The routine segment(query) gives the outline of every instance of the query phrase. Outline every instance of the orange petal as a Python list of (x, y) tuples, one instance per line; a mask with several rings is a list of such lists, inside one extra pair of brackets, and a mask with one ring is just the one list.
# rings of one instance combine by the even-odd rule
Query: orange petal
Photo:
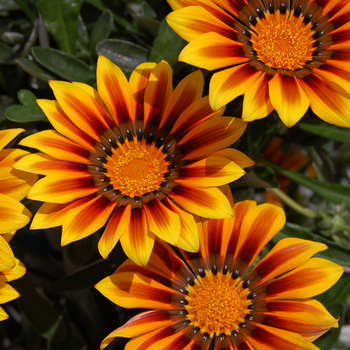
[(97, 71), (96, 75), (98, 92), (112, 117), (117, 124), (129, 121), (130, 120), (134, 120), (134, 105), (129, 84), (124, 74), (119, 67), (114, 64), (107, 58), (103, 56), (99, 56), (97, 64)]
[(242, 117), (243, 120), (248, 122), (266, 117), (268, 115), (272, 112), (274, 108), (271, 103), (269, 93), (268, 84), (272, 77), (273, 76), (263, 73), (246, 91), (244, 95)]
[(171, 129), (178, 118), (185, 109), (197, 100), (202, 97), (203, 90), (204, 84), (204, 80), (202, 72), (198, 70), (198, 71), (192, 73), (187, 76), (182, 80), (180, 82), (170, 96), (167, 104), (164, 111), (159, 127), (160, 128), (164, 127), (167, 130), (171, 130)]
[(175, 245), (178, 241), (181, 231), (181, 227), (179, 215), (166, 207), (157, 199), (155, 199), (144, 205), (144, 208), (147, 220), (148, 225), (148, 229), (158, 237), (163, 240), (171, 244)]
[(31, 148), (36, 148), (45, 153), (51, 156), (62, 160), (87, 164), (89, 163), (89, 151), (76, 144), (62, 136), (53, 130), (44, 130), (46, 131), (39, 132), (29, 136), (21, 141), (20, 144)]
[(2, 130), (0, 132), (0, 150), (1, 150), (12, 140), (18, 135), (24, 131), (25, 131), (24, 129), (20, 128), (16, 129), (12, 129)]
[(244, 168), (252, 166), (256, 163), (255, 162), (243, 153), (235, 149), (229, 148), (228, 148), (213, 153), (211, 156), (223, 157), (228, 159), (232, 161), (242, 168)]
[(146, 86), (147, 86), (152, 69), (157, 65), (154, 63), (146, 62), (148, 63), (143, 63), (138, 66), (132, 73), (130, 77), (129, 83), (132, 95), (134, 100), (135, 110), (135, 119), (144, 120), (144, 97)]
[(66, 203), (89, 195), (98, 191), (90, 174), (81, 172), (82, 173), (76, 173), (76, 177), (72, 174), (63, 176), (59, 173), (51, 174), (40, 180), (33, 186), (28, 195), (28, 198), (51, 203)]
[(114, 211), (102, 236), (99, 241), (98, 248), (99, 252), (104, 259), (108, 257), (109, 254), (113, 249), (119, 240), (121, 236), (125, 231), (130, 221), (131, 209), (131, 205), (121, 207), (117, 207)]
[(47, 100), (41, 99), (36, 101), (41, 109), (42, 109), (48, 118), (54, 128), (61, 134), (69, 139), (75, 143), (88, 150), (93, 151), (95, 150), (94, 145), (96, 141), (81, 130), (69, 119), (60, 106), (57, 101), (53, 100)]
[(219, 189), (215, 188), (208, 188), (204, 189), (185, 187), (187, 186), (177, 185), (173, 190), (168, 196), (187, 211), (202, 217), (220, 219), (218, 218), (232, 217), (232, 210), (229, 202), (227, 198)]
[(98, 196), (90, 201), (72, 209), (67, 214), (63, 222), (61, 244), (62, 246), (86, 237), (101, 228), (106, 222), (117, 203), (111, 202), (103, 196)]
[(183, 137), (190, 131), (198, 125), (211, 118), (216, 116), (221, 117), (224, 111), (224, 107), (218, 111), (213, 111), (209, 104), (209, 100), (208, 95), (194, 102), (187, 108), (183, 111), (176, 121), (170, 133), (175, 135), (176, 139), (179, 140)]
[(327, 290), (336, 283), (343, 273), (344, 268), (330, 261), (319, 258), (312, 258), (304, 264), (279, 278), (253, 289), (258, 295), (264, 289), (264, 294), (269, 300), (276, 299), (295, 299), (300, 298), (302, 299), (309, 298), (322, 293)]
[(100, 135), (106, 130), (110, 128), (112, 129), (115, 125), (108, 114), (105, 108), (99, 103), (97, 99), (80, 87), (76, 84), (60, 81), (50, 81), (50, 85), (59, 104), (65, 113), (76, 126), (96, 141), (100, 141)]
[(302, 87), (307, 94), (311, 102), (310, 106), (315, 114), (326, 122), (343, 127), (350, 127), (350, 100), (344, 97), (328, 88), (321, 78), (315, 75), (311, 75), (299, 80)]
[(221, 34), (223, 36), (228, 38), (233, 37), (235, 38), (235, 30), (218, 19), (214, 14), (202, 7), (198, 6), (189, 6), (170, 13), (166, 18), (169, 25), (174, 31), (186, 41), (190, 42), (202, 35), (209, 32)]
[(26, 269), (22, 262), (21, 262), (17, 259), (15, 259), (15, 266), (8, 270), (1, 270), (0, 275), (0, 283), (3, 282), (8, 282), (14, 280), (15, 280), (21, 277), (26, 273)]
[(4, 149), (0, 151), (0, 168), (8, 167), (12, 167), (17, 162), (25, 156), (30, 154), (30, 153), (21, 149)]
[(176, 182), (182, 185), (193, 187), (211, 187), (224, 185), (236, 180), (245, 174), (245, 171), (240, 166), (226, 158), (215, 156), (211, 156), (196, 162), (182, 167), (180, 175)]
[(167, 197), (162, 203), (173, 212), (178, 214), (180, 219), (181, 229), (180, 235), (178, 240), (175, 245), (180, 248), (190, 252), (197, 252), (199, 248), (199, 242), (198, 229), (193, 215), (186, 212), (182, 210), (177, 206), (172, 203)]
[(120, 241), (124, 251), (127, 256), (138, 265), (146, 266), (150, 257), (153, 248), (155, 236), (148, 228), (145, 210), (136, 208), (131, 211), (130, 222), (124, 234), (120, 237)]
[[(233, 40), (214, 32), (210, 32), (202, 35), (190, 42), (181, 52), (178, 59), (180, 61), (185, 62), (191, 65), (209, 70), (213, 70), (247, 62), (248, 58), (244, 54), (242, 47), (242, 44), (238, 43)], [(223, 104), (219, 107), (214, 109), (220, 109), (223, 105)], [(213, 84), (213, 79), (210, 83)], [(212, 102), (211, 105), (213, 107)]]
[(278, 242), (275, 246), (255, 267), (246, 278), (250, 280), (253, 285), (256, 279), (259, 285), (273, 278), (304, 264), (308, 260), (316, 253), (327, 249), (327, 246), (324, 244), (306, 240), (295, 238), (287, 238)]
[(0, 194), (0, 219), (1, 225), (0, 230), (0, 234), (5, 234), (9, 232), (17, 230), (25, 226), (29, 221), (31, 217), (30, 211), (18, 201), (6, 195)]
[(268, 204), (261, 204), (261, 205), (251, 208), (245, 215), (241, 223), (240, 227), (238, 240), (234, 257), (240, 261), (244, 262), (242, 269), (243, 270), (251, 264), (263, 248), (283, 227), (285, 223), (285, 212), (279, 207)]
[(209, 99), (211, 107), (215, 110), (219, 109), (233, 100), (237, 97), (245, 93), (255, 82), (261, 74), (261, 72), (256, 70), (255, 68), (248, 64), (243, 64), (231, 68), (225, 69), (221, 71), (214, 74), (210, 82), (209, 93)]
[(183, 152), (183, 160), (192, 160), (204, 158), (217, 151), (231, 145), (238, 140), (245, 130), (247, 124), (238, 118), (222, 117), (215, 117), (217, 118), (212, 118), (202, 123), (189, 132), (178, 144), (181, 148)]
[(300, 86), (297, 78), (284, 75), (276, 74), (269, 82), (269, 93), (272, 105), (274, 107), (283, 123), (287, 126), (290, 127), (298, 122), (306, 112), (310, 104), (310, 101), (307, 95)]
[(158, 125), (160, 121), (162, 113), (168, 101), (169, 97), (173, 90), (172, 83), (172, 77), (173, 73), (172, 69), (168, 63), (162, 60), (152, 71), (145, 91), (144, 100), (144, 120), (145, 124), (151, 123), (155, 125)]

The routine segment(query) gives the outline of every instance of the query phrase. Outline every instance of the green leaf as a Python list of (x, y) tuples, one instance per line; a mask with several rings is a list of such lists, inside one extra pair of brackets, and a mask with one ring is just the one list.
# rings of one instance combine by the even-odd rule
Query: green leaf
[(180, 37), (170, 28), (165, 19), (164, 19), (160, 25), (158, 31), (158, 35), (154, 42), (149, 58), (150, 61), (158, 63), (163, 59), (173, 66), (178, 62), (178, 57), (180, 52), (184, 47), (187, 42)]
[(153, 36), (157, 36), (158, 31), (160, 23), (157, 19), (156, 21), (157, 15), (153, 9), (145, 0), (140, 3), (136, 3), (130, 2), (127, 5), (128, 11), (129, 9), (130, 14), (136, 22), (149, 31)]
[(128, 41), (117, 39), (107, 39), (97, 44), (96, 49), (98, 55), (102, 55), (108, 58), (121, 69), (125, 72), (131, 72), (140, 64), (148, 61), (148, 55), (149, 51), (143, 47)]
[(12, 49), (9, 45), (0, 42), (0, 63), (6, 63), (10, 62), (14, 55), (14, 53)]
[(78, 38), (76, 44), (77, 53), (77, 57), (81, 57), (89, 59), (90, 57), (90, 53), (88, 48), (89, 44), (89, 37), (87, 29), (85, 24), (81, 16), (79, 14), (78, 19)]
[(341, 245), (335, 242), (329, 240), (321, 236), (314, 233), (310, 230), (304, 227), (294, 224), (287, 222), (281, 232), (276, 235), (272, 240), (273, 243), (277, 243), (277, 241), (287, 237), (295, 237), (322, 243), (326, 244), (328, 247), (328, 249), (324, 251), (317, 254), (317, 256), (330, 260), (338, 264), (346, 267), (350, 267), (350, 248)]
[(23, 89), (18, 92), (18, 98), (22, 105), (15, 105), (8, 108), (5, 113), (5, 116), (8, 120), (19, 123), (24, 123), (40, 121), (48, 121), (45, 115), (36, 102), (36, 97), (33, 93), (28, 90)]
[(0, 11), (4, 11), (19, 10), (20, 8), (20, 6), (13, 0), (4, 0), (0, 1)]
[(109, 10), (105, 10), (99, 17), (97, 21), (92, 30), (90, 40), (90, 49), (93, 53), (97, 52), (95, 50), (96, 46), (99, 42), (108, 38), (114, 26), (113, 19), (113, 15), (111, 11)]
[(264, 164), (269, 166), (282, 175), (286, 177), (299, 184), (309, 188), (317, 195), (330, 201), (339, 204), (345, 203), (343, 204), (350, 210), (350, 188), (337, 184), (320, 181), (316, 179), (311, 179), (297, 172), (292, 171), (282, 167), (267, 160), (260, 157), (259, 156), (258, 161)]
[(297, 127), (307, 132), (320, 136), (333, 140), (341, 142), (349, 142), (350, 138), (350, 129), (340, 127), (322, 122), (321, 122), (317, 124), (314, 123), (310, 124), (302, 122), (297, 124)]
[(78, 17), (80, 9), (83, 0), (38, 0), (37, 3), (38, 9), (43, 19), (44, 24), (46, 28), (54, 37), (59, 45), (60, 49), (68, 53), (75, 54), (76, 48), (76, 43), (78, 36)]
[(20, 7), (27, 17), (32, 21), (36, 20), (35, 19), (35, 17), (33, 13), (28, 5), (28, 2), (24, 0), (14, 0), (17, 5), (20, 6)]
[(16, 64), (27, 73), (37, 78), (46, 82), (50, 80), (55, 80), (60, 79), (55, 75), (51, 73), (47, 70), (38, 65), (36, 62), (31, 60), (27, 58), (18, 58), (20, 59), (16, 59)]
[(95, 83), (95, 73), (94, 69), (81, 60), (74, 56), (56, 49), (40, 47), (32, 47), (32, 53), (36, 61), (44, 67), (55, 74), (64, 79), (70, 81), (82, 82), (91, 85)]
[(67, 326), (62, 317), (52, 305), (47, 300), (37, 293), (27, 276), (24, 276), (18, 280), (10, 282), (21, 295), (22, 296), (16, 300), (25, 316), (37, 331), (46, 338), (52, 340), (61, 340), (65, 338), (67, 330)]

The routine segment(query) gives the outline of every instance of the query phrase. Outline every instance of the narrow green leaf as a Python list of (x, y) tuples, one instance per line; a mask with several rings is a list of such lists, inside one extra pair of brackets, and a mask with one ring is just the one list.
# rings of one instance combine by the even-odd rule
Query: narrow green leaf
[(89, 46), (89, 38), (88, 31), (84, 22), (80, 14), (78, 17), (78, 38), (76, 44), (76, 48), (77, 52), (76, 55), (77, 57), (89, 59), (90, 57), (90, 53), (88, 48)]
[(302, 122), (297, 124), (297, 127), (307, 132), (333, 140), (341, 142), (349, 142), (350, 140), (350, 129), (340, 127), (322, 122), (321, 122), (317, 124), (314, 123), (310, 124)]
[(149, 51), (143, 47), (128, 41), (117, 39), (107, 39), (97, 44), (96, 49), (98, 55), (102, 55), (107, 57), (121, 69), (126, 72), (131, 72), (140, 64), (148, 61), (148, 55)]
[(340, 265), (345, 266), (350, 268), (350, 248), (341, 245), (335, 242), (329, 240), (321, 236), (314, 233), (310, 230), (304, 227), (294, 224), (289, 223), (287, 222), (282, 230), (273, 238), (272, 242), (275, 243), (280, 240), (287, 237), (295, 237), (322, 243), (326, 244), (328, 247), (328, 249), (324, 251), (316, 254), (321, 257), (332, 261)]
[(37, 78), (46, 82), (50, 80), (55, 80), (60, 79), (55, 75), (51, 73), (47, 70), (38, 65), (36, 62), (31, 60), (27, 58), (20, 58), (16, 60), (16, 64), (27, 73)]
[(80, 9), (83, 0), (38, 0), (37, 3), (38, 9), (43, 19), (44, 24), (46, 28), (54, 37), (59, 45), (60, 49), (68, 53), (75, 54), (76, 48), (76, 43), (78, 36), (78, 17)]
[(88, 84), (95, 84), (95, 73), (94, 69), (81, 60), (74, 56), (56, 49), (40, 47), (32, 47), (32, 53), (36, 61), (44, 67), (55, 74), (64, 79), (70, 81), (82, 82)]
[(315, 194), (332, 202), (339, 204), (344, 203), (347, 208), (350, 209), (350, 188), (342, 186), (338, 184), (331, 183), (320, 181), (316, 179), (311, 179), (301, 174), (282, 167), (267, 160), (263, 158), (259, 157), (258, 161), (265, 164), (269, 166), (282, 175), (301, 185), (302, 185), (312, 190)]
[(35, 19), (35, 17), (33, 13), (28, 5), (28, 2), (24, 0), (14, 0), (17, 5), (20, 6), (20, 7), (27, 17), (32, 21), (36, 20)]
[(150, 61), (158, 63), (163, 59), (173, 66), (178, 62), (178, 57), (180, 52), (186, 44), (186, 41), (180, 37), (170, 28), (165, 19), (161, 23), (158, 31), (158, 35), (154, 42), (149, 58)]
[(47, 118), (36, 102), (36, 97), (33, 93), (28, 90), (23, 89), (18, 92), (18, 98), (22, 105), (15, 105), (8, 108), (5, 112), (5, 116), (8, 120), (19, 123), (24, 123), (40, 121), (47, 121)]
[(114, 26), (113, 21), (113, 15), (111, 11), (109, 10), (105, 10), (99, 17), (97, 21), (92, 30), (90, 40), (90, 50), (94, 53), (96, 53), (95, 49), (97, 44), (101, 41), (107, 39), (109, 36)]

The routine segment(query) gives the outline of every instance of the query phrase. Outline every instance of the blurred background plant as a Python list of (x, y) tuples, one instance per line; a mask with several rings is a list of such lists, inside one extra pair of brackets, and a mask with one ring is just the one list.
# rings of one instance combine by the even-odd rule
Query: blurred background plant
[[(0, 129), (19, 127), (26, 129), (24, 136), (50, 128), (47, 119), (35, 102), (36, 98), (54, 98), (48, 84), (48, 80), (62, 80), (83, 82), (96, 87), (95, 72), (98, 55), (104, 55), (120, 67), (127, 76), (142, 62), (166, 60), (173, 68), (175, 83), (197, 68), (176, 61), (185, 41), (176, 35), (166, 23), (165, 16), (171, 11), (165, 0), (0, 0)], [(326, 243), (330, 249), (318, 254), (343, 266), (350, 272), (350, 130), (329, 125), (321, 121), (309, 110), (303, 120), (290, 129), (286, 128), (274, 112), (267, 118), (250, 123), (242, 139), (235, 146), (257, 162), (243, 178), (233, 183), (231, 187), (235, 201), (254, 199), (260, 202), (269, 201), (285, 208), (288, 223), (268, 247), (285, 237), (292, 236)], [(0, 323), (0, 349), (23, 350), (49, 349), (54, 350), (77, 350), (98, 349), (101, 341), (107, 334), (125, 322), (139, 311), (119, 308), (100, 295), (93, 287), (100, 280), (113, 272), (124, 261), (125, 256), (119, 245), (105, 261), (97, 253), (98, 233), (64, 247), (60, 247), (60, 228), (32, 232), (27, 227), (17, 232), (11, 244), (15, 254), (27, 267), (28, 272), (22, 279), (10, 283), (21, 293), (22, 297), (3, 306), (10, 316), (9, 320)], [(340, 316), (340, 328), (332, 330), (315, 342), (323, 350), (350, 349), (349, 316), (350, 275), (346, 273), (331, 290), (319, 297), (334, 317)], [(225, 115), (240, 117), (243, 98), (239, 97), (227, 106)], [(122, 349), (126, 341), (120, 338), (110, 345), (110, 349)], [(41, 203), (24, 201), (34, 215)], [(204, 71), (207, 95), (211, 72)]]

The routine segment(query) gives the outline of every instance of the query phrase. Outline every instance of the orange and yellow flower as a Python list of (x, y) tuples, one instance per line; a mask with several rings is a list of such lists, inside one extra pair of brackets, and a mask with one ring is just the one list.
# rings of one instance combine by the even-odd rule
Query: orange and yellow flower
[(311, 342), (333, 327), (338, 327), (338, 323), (318, 301), (310, 298), (327, 290), (341, 277), (344, 268), (325, 259), (312, 257), (315, 253), (326, 250), (325, 244), (294, 238), (283, 239), (255, 266), (251, 268), (252, 263), (269, 240), (285, 225), (285, 214), (281, 208), (270, 204), (257, 205), (252, 201), (243, 201), (234, 206), (235, 217), (221, 220), (205, 219), (197, 222), (200, 234), (200, 252), (191, 253), (180, 250), (183, 260), (165, 243), (157, 240), (147, 267), (141, 267), (128, 260), (119, 267), (115, 273), (99, 282), (96, 287), (102, 294), (116, 304), (126, 308), (145, 308), (153, 310), (140, 313), (105, 338), (100, 346), (102, 350), (117, 337), (133, 338), (126, 345), (125, 350), (146, 350), (150, 349), (175, 350), (189, 349), (206, 350), (212, 345), (214, 350), (244, 350), (261, 349), (268, 350), (281, 349), (286, 350), (319, 349)]
[[(25, 226), (31, 218), (31, 214), (27, 208), (19, 202), (25, 197), (31, 187), (37, 179), (37, 175), (13, 169), (12, 166), (20, 159), (28, 154), (28, 152), (20, 149), (5, 149), (3, 148), (19, 134), (25, 130), (22, 129), (9, 129), (0, 131), (0, 305), (19, 297), (19, 293), (12, 287), (7, 282), (20, 278), (26, 271), (24, 266), (14, 255), (11, 248), (8, 243), (12, 237), (15, 231)], [(7, 314), (0, 306), (0, 321), (8, 318)]]
[(211, 218), (223, 218), (232, 216), (232, 210), (226, 197), (217, 187), (238, 179), (245, 173), (242, 168), (254, 164), (250, 159), (238, 151), (226, 148), (234, 143), (244, 132), (247, 124), (240, 119), (222, 116), (224, 110), (213, 111), (209, 106), (208, 97), (202, 97), (204, 81), (201, 71), (194, 72), (181, 81), (174, 91), (172, 84), (172, 69), (166, 62), (141, 64), (132, 74), (129, 83), (120, 69), (104, 57), (100, 57), (97, 66), (97, 91), (85, 84), (54, 81), (50, 83), (57, 101), (37, 100), (56, 130), (47, 130), (28, 137), (20, 143), (26, 146), (36, 148), (43, 152), (26, 157), (16, 164), (16, 168), (47, 176), (35, 184), (29, 193), (28, 198), (45, 202), (33, 219), (32, 228), (46, 228), (63, 225), (62, 245), (81, 239), (95, 232), (108, 222), (98, 246), (101, 255), (106, 258), (119, 240), (127, 256), (137, 264), (146, 265), (151, 254), (156, 236), (165, 241), (189, 251), (197, 251), (199, 247), (198, 233), (193, 214)]
[(350, 9), (349, 2), (345, 0), (298, 0), (294, 1), (218, 0), (168, 0), (174, 11), (168, 15), (167, 20), (170, 26), (189, 43), (180, 54), (179, 60), (210, 70), (221, 70), (212, 76), (209, 93), (211, 106), (216, 110), (244, 93), (242, 119), (248, 121), (263, 118), (275, 109), (286, 126), (291, 127), (300, 120), (310, 106), (313, 112), (327, 122), (344, 127), (350, 127), (350, 74), (348, 68), (350, 64)]

